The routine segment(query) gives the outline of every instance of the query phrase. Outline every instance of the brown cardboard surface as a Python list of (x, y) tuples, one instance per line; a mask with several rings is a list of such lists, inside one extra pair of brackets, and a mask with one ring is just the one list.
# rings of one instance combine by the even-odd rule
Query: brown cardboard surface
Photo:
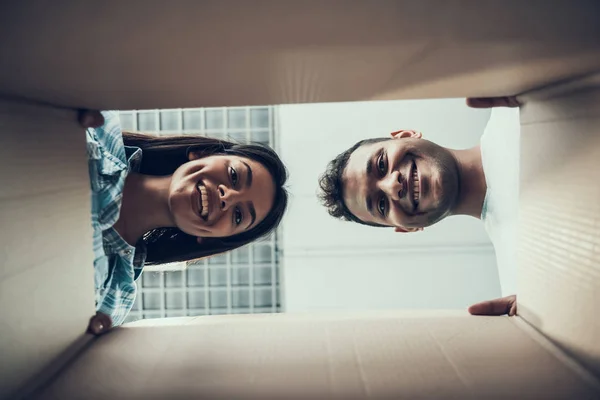
[[(514, 94), (599, 69), (600, 3), (594, 0), (473, 2), (469, 0), (373, 1), (177, 1), (60, 1), (31, 0), (0, 3), (0, 94), (63, 106), (113, 109), (209, 106)], [(183, 325), (118, 329), (96, 341), (38, 393), (37, 398), (292, 398), (598, 398), (595, 383), (533, 331), (521, 326), (520, 319), (467, 317), (463, 314), (405, 313), (319, 317), (315, 316), (225, 317), (198, 318)], [(82, 334), (94, 307), (88, 184), (83, 135), (72, 112), (7, 102), (0, 102), (1, 223), (0, 308), (1, 397), (6, 397), (60, 356), (90, 339)], [(599, 271), (599, 92), (593, 85), (585, 90), (530, 100), (523, 109), (523, 164), (519, 288), (519, 308), (523, 318), (595, 373), (600, 373)], [(45, 377), (62, 370), (55, 363)]]
[(40, 373), (60, 355), (84, 344), (86, 340), (83, 334), (89, 318), (94, 312), (93, 281), (93, 261), (91, 241), (89, 182), (85, 152), (85, 135), (82, 128), (77, 126), (74, 112), (4, 101), (0, 100), (0, 227), (0, 375), (0, 398), (14, 398), (10, 394), (34, 376)]
[(559, 87), (552, 90), (551, 96), (547, 95), (548, 91), (530, 95), (532, 99), (522, 108), (521, 157), (520, 236), (518, 288), (519, 314), (599, 376), (600, 375), (600, 255), (600, 81), (597, 75), (586, 80), (583, 85), (567, 85), (562, 95)]
[(413, 98), (481, 96), (516, 94), (568, 77), (600, 68), (600, 54), (597, 50), (600, 33), (600, 3), (595, 0), (515, 0), (493, 1), (452, 0), (327, 0), (280, 1), (276, 0), (181, 0), (174, 3), (160, 0), (104, 0), (101, 5), (89, 0), (61, 0), (60, 6), (45, 0), (2, 1), (0, 11), (0, 93), (66, 106), (105, 109), (135, 109)]
[(599, 395), (596, 384), (569, 367), (518, 325), (518, 318), (498, 317), (472, 317), (463, 312), (430, 312), (418, 311), (360, 314), (239, 316), (178, 319), (179, 326), (130, 327), (120, 328), (101, 338), (49, 386), (38, 394), (39, 399), (110, 399), (287, 398), (320, 399), (324, 398), (487, 399), (519, 398), (524, 399), (592, 399)]

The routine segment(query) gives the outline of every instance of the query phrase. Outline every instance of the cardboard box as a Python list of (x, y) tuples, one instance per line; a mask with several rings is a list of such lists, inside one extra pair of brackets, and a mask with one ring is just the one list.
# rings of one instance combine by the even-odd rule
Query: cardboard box
[(596, 74), (586, 78), (525, 95), (526, 104), (521, 111), (521, 158), (520, 237), (518, 281), (520, 315), (590, 369), (596, 376), (600, 376), (600, 322), (597, 310), (600, 305), (600, 103), (600, 75)]
[(61, 0), (60, 6), (44, 0), (27, 0), (0, 4), (0, 55), (0, 92), (61, 106), (103, 109), (140, 109), (345, 101), (412, 98), (482, 96), (517, 94), (576, 75), (600, 69), (598, 50), (600, 4), (595, 0), (534, 0), (513, 0), (476, 2), (468, 0), (327, 0), (280, 1), (276, 0), (178, 0), (176, 4), (158, 0), (103, 1), (101, 6), (89, 0)]
[(270, 399), (374, 398), (379, 399), (509, 399), (516, 398), (539, 399), (597, 399), (599, 388), (596, 381), (584, 370), (576, 366), (519, 318), (470, 317), (464, 312), (423, 312), (419, 311), (339, 315), (295, 315), (202, 317), (182, 319), (174, 326), (150, 326), (121, 328), (99, 339), (34, 399), (84, 398), (89, 399), (185, 399), (189, 398)]
[[(93, 2), (66, 0), (57, 3), (41, 1), (2, 2), (0, 13), (0, 92), (6, 99), (0, 103), (1, 203), (0, 304), (0, 398), (161, 398), (599, 398), (600, 352), (599, 174), (600, 93), (597, 76), (569, 80), (600, 69), (600, 4), (595, 1), (527, 1), (481, 2), (459, 1), (231, 1), (163, 1)], [(522, 114), (522, 169), (519, 254), (519, 318), (475, 318), (464, 313), (403, 312), (344, 315), (289, 315), (203, 318), (141, 323), (93, 340), (82, 334), (93, 311), (92, 260), (87, 173), (83, 134), (75, 122), (75, 112), (54, 107), (125, 109), (518, 94), (525, 93)]]
[(0, 101), (0, 227), (0, 354), (0, 398), (12, 398), (11, 393), (35, 376), (55, 369), (52, 365), (57, 357), (79, 351), (92, 337), (84, 334), (88, 319), (95, 313), (94, 300), (92, 234), (90, 211), (89, 176), (87, 170), (85, 136), (72, 111), (8, 101)]

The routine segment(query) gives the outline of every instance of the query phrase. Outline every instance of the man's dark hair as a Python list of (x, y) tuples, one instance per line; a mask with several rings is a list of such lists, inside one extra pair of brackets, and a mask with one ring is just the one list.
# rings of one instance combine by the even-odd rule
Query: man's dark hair
[(361, 146), (388, 140), (390, 138), (372, 138), (362, 140), (358, 142), (328, 163), (326, 170), (319, 179), (320, 192), (318, 196), (322, 203), (327, 209), (328, 213), (332, 216), (343, 220), (356, 222), (365, 225), (381, 227), (383, 225), (362, 221), (350, 212), (344, 201), (344, 196), (343, 175), (349, 159), (353, 152)]

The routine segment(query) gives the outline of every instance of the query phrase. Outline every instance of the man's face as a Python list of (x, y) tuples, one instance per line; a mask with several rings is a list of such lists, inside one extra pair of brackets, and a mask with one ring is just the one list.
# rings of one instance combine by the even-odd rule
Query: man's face
[(343, 175), (343, 183), (344, 201), (350, 212), (362, 221), (396, 227), (401, 231), (411, 231), (434, 224), (448, 215), (457, 202), (459, 190), (459, 176), (457, 164), (450, 151), (429, 141), (420, 138), (420, 134), (413, 131), (401, 131), (392, 139), (361, 146), (351, 154)]

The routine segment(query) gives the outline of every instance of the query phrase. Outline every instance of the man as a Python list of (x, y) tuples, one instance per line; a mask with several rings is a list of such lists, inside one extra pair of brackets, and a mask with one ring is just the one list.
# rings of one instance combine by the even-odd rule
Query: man
[(518, 102), (515, 97), (497, 98), (469, 98), (466, 103), (471, 107), (478, 108), (500, 107), (493, 110), (480, 144), (465, 150), (447, 149), (424, 139), (421, 133), (413, 130), (402, 130), (392, 133), (390, 138), (367, 139), (357, 143), (330, 162), (320, 181), (321, 200), (333, 217), (377, 227), (393, 227), (396, 232), (406, 233), (420, 231), (451, 215), (468, 215), (482, 220), (495, 248), (503, 298), (475, 304), (468, 311), (477, 315), (514, 315), (516, 311), (516, 266), (516, 218), (518, 206), (519, 125)]

